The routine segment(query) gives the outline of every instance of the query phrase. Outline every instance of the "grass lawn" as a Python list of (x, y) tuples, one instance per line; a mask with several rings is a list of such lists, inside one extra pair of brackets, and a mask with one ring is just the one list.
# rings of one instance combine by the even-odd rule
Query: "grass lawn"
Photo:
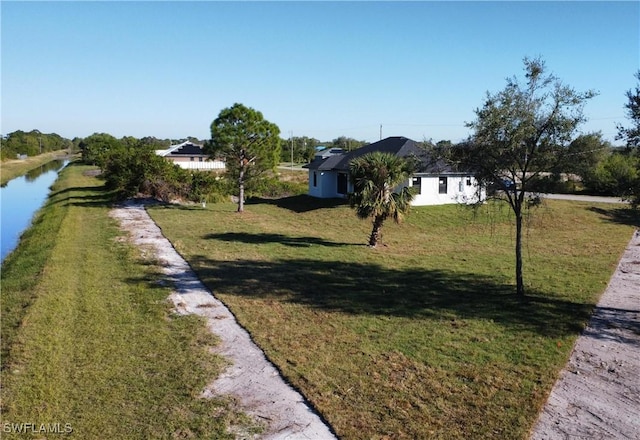
[[(108, 216), (111, 199), (102, 189), (101, 181), (83, 174), (87, 167), (72, 164), (62, 171), (47, 204), (37, 215), (32, 226), (25, 234), (20, 245), (4, 262), (2, 268), (2, 438), (155, 439), (189, 438), (202, 439), (235, 438), (226, 431), (232, 425), (252, 430), (244, 416), (233, 409), (233, 402), (226, 399), (203, 399), (198, 396), (221, 370), (225, 361), (208, 351), (216, 342), (198, 317), (173, 315), (166, 300), (170, 291), (158, 283), (160, 276), (154, 265), (141, 260), (137, 251), (123, 239), (115, 221)], [(41, 423), (52, 427), (58, 434), (40, 430)], [(38, 431), (33, 435), (25, 423), (33, 423)], [(9, 433), (13, 429), (30, 431), (25, 434)], [(73, 431), (67, 435), (59, 435), (69, 429)]]
[(278, 200), (249, 200), (244, 214), (236, 214), (234, 204), (218, 204), (201, 207), (153, 207), (150, 212), (165, 234), (219, 298), (225, 302), (281, 371), (309, 400), (331, 424), (339, 436), (346, 439), (419, 438), (526, 438), (559, 372), (567, 360), (573, 344), (608, 281), (639, 219), (621, 207), (549, 200), (529, 220), (524, 251), (527, 299), (515, 299), (513, 227), (509, 209), (490, 204), (476, 214), (459, 206), (415, 207), (402, 225), (386, 224), (383, 230), (385, 246), (373, 250), (365, 246), (372, 224), (359, 220), (345, 204), (296, 196)]

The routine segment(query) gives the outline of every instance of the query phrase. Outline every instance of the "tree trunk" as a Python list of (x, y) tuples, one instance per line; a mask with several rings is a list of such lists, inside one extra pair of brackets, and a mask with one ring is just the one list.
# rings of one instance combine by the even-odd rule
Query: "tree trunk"
[(374, 220), (373, 225), (372, 231), (370, 236), (369, 245), (372, 247), (376, 247), (380, 239), (381, 235), (381, 231), (384, 220), (383, 216), (376, 216)]
[(239, 194), (238, 207), (237, 212), (239, 212), (240, 213), (244, 211), (244, 181), (245, 167), (244, 163), (241, 163), (241, 164), (238, 181), (239, 189)]
[(522, 249), (522, 212), (516, 212), (516, 245), (515, 249), (516, 255), (516, 274), (517, 296), (524, 297), (525, 294), (523, 278), (523, 272)]

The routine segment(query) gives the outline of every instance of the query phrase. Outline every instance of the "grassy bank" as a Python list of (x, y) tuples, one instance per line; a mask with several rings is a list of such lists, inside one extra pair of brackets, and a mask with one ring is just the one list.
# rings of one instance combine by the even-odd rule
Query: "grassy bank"
[(23, 160), (9, 160), (0, 162), (0, 185), (3, 185), (10, 180), (14, 178), (25, 174), (31, 170), (67, 154), (67, 150), (61, 150), (41, 154), (37, 156), (29, 157)]
[[(190, 438), (234, 438), (225, 432), (228, 425), (246, 425), (246, 419), (232, 409), (231, 402), (221, 399), (206, 400), (198, 397), (207, 383), (216, 377), (225, 362), (207, 350), (216, 342), (198, 318), (175, 316), (166, 301), (169, 291), (160, 285), (157, 269), (139, 258), (137, 251), (124, 241), (116, 224), (108, 215), (111, 198), (103, 191), (100, 180), (83, 175), (84, 166), (70, 165), (61, 174), (46, 205), (36, 216), (33, 227), (25, 234), (20, 246), (2, 264), (2, 410), (3, 438), (35, 438), (32, 434), (7, 433), (5, 422), (18, 429), (24, 423), (60, 425), (58, 430), (72, 429), (65, 438), (91, 439)], [(41, 430), (37, 438), (49, 437)]]
[(525, 301), (514, 297), (513, 229), (509, 210), (489, 205), (476, 215), (458, 206), (415, 207), (403, 226), (385, 225), (384, 247), (374, 250), (365, 246), (371, 223), (359, 221), (345, 204), (314, 200), (301, 196), (278, 200), (261, 200), (248, 203), (245, 214), (235, 214), (235, 205), (225, 203), (202, 208), (156, 207), (150, 212), (167, 236), (205, 282), (224, 301), (291, 382), (302, 391), (344, 439), (417, 438), (525, 438), (591, 310), (605, 286), (639, 219), (618, 206), (549, 201), (530, 219), (525, 250), (525, 281), (529, 292)]

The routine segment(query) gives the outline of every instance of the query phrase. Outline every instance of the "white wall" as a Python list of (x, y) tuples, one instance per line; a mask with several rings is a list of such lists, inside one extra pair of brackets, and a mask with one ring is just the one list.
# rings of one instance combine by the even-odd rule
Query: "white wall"
[[(440, 176), (426, 175), (416, 175), (421, 177), (421, 193), (415, 195), (411, 205), (417, 206), (450, 204), (459, 203), (475, 203), (477, 200), (477, 192), (478, 186), (476, 178), (464, 175), (443, 175), (447, 180), (447, 194), (439, 194), (439, 180)], [(412, 179), (410, 179), (407, 186), (411, 186)], [(471, 185), (466, 184), (469, 178)], [(483, 200), (486, 195), (481, 195)]]
[[(419, 174), (417, 176), (421, 177), (421, 194), (416, 194), (411, 204), (415, 206), (448, 204), (461, 203), (475, 203), (477, 200), (477, 193), (478, 185), (475, 178), (465, 175), (450, 175), (442, 176), (447, 178), (447, 194), (439, 194), (439, 176)], [(308, 195), (320, 198), (340, 198), (346, 196), (337, 193), (337, 172), (333, 171), (325, 171), (309, 170), (309, 188)], [(413, 179), (409, 179), (402, 187), (407, 186), (411, 187)], [(348, 191), (354, 191), (350, 181), (348, 184)], [(487, 194), (483, 191), (481, 197), (484, 200)], [(313, 185), (314, 181), (314, 172), (316, 175), (316, 186)], [(469, 178), (471, 185), (466, 184)]]

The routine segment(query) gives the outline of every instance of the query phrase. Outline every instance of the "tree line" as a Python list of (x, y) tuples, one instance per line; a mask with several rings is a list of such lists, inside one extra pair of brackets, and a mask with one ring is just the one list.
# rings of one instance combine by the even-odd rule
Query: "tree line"
[(61, 150), (72, 150), (78, 143), (62, 137), (55, 133), (48, 134), (35, 130), (28, 132), (18, 130), (3, 136), (0, 148), (0, 160), (16, 159), (20, 156), (35, 156), (44, 153)]

